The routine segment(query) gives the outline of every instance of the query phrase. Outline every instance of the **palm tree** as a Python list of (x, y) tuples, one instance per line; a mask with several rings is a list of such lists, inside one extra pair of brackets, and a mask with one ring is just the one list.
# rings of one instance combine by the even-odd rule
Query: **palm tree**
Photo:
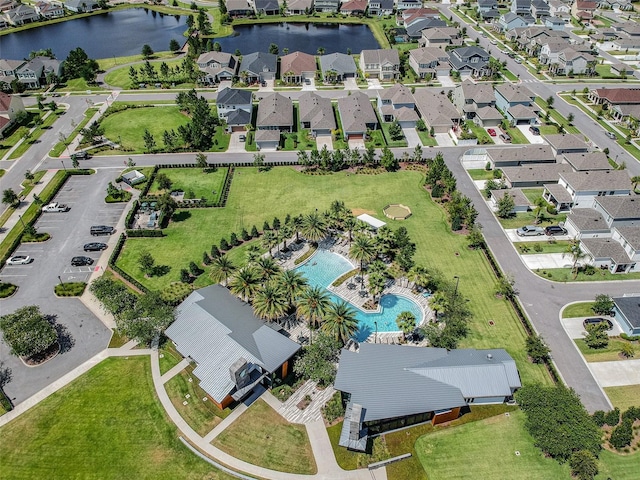
[(246, 266), (239, 270), (238, 270), (229, 283), (230, 289), (232, 293), (242, 297), (245, 302), (248, 302), (256, 293), (260, 285), (260, 278), (255, 269), (251, 266)]
[(269, 250), (269, 253), (272, 257), (272, 249), (278, 242), (278, 237), (276, 232), (271, 230), (267, 230), (263, 233), (262, 242), (263, 246)]
[(275, 282), (282, 291), (290, 307), (293, 306), (295, 300), (298, 295), (305, 290), (308, 285), (307, 279), (299, 272), (295, 270), (288, 270), (283, 272), (275, 278)]
[(247, 247), (246, 255), (247, 263), (250, 264), (254, 263), (257, 261), (261, 258), (259, 249), (258, 245), (254, 244), (250, 244), (248, 248)]
[(236, 268), (231, 261), (226, 255), (222, 255), (214, 259), (211, 270), (211, 278), (216, 282), (220, 282), (224, 280), (224, 286), (227, 286), (228, 278), (230, 275)]
[(375, 302), (377, 296), (381, 294), (384, 289), (386, 282), (386, 277), (379, 273), (371, 273), (368, 278), (368, 284), (369, 290), (373, 296), (374, 302)]
[(256, 293), (253, 300), (254, 313), (259, 317), (271, 321), (283, 316), (286, 312), (287, 308), (287, 301), (285, 296), (281, 290), (275, 285), (272, 283), (268, 283), (267, 285)]
[(315, 212), (305, 216), (303, 220), (303, 225), (301, 231), (305, 238), (311, 242), (317, 243), (319, 241), (325, 238), (327, 233), (326, 225), (318, 212)]
[(302, 215), (298, 215), (292, 219), (291, 226), (295, 231), (296, 235), (296, 243), (299, 243), (299, 234), (304, 225), (304, 219)]
[(325, 289), (315, 286), (317, 287), (308, 287), (300, 294), (296, 300), (297, 313), (308, 321), (310, 333), (310, 343), (312, 343), (312, 330), (318, 326), (330, 305), (329, 297)]
[(633, 187), (634, 193), (637, 188), (638, 184), (640, 184), (640, 175), (636, 175), (631, 178), (631, 181), (633, 185)]
[(416, 317), (412, 312), (408, 311), (403, 311), (397, 316), (396, 321), (397, 325), (403, 333), (404, 338), (406, 339), (406, 336), (415, 330), (416, 326)]
[(344, 301), (341, 300), (337, 303), (331, 303), (326, 311), (321, 328), (323, 331), (333, 336), (344, 343), (358, 330), (358, 322), (356, 318), (356, 312)]
[(287, 241), (291, 236), (293, 234), (293, 230), (291, 226), (286, 224), (284, 226), (283, 224), (278, 232), (279, 241), (280, 239), (283, 243), (283, 249), (287, 249)]
[(412, 282), (416, 285), (420, 287), (424, 288), (430, 283), (431, 279), (430, 275), (428, 271), (425, 267), (421, 266), (415, 266), (408, 272), (407, 276), (408, 280)]
[(343, 221), (343, 225), (344, 229), (348, 231), (349, 237), (349, 243), (351, 246), (352, 238), (352, 234), (357, 225), (358, 221), (354, 216), (350, 215), (348, 215)]
[(351, 257), (360, 262), (360, 273), (362, 276), (364, 263), (373, 259), (376, 255), (375, 245), (373, 240), (369, 236), (360, 235), (355, 238), (353, 243), (351, 246), (349, 253)]
[(439, 312), (445, 312), (448, 307), (448, 301), (446, 296), (443, 291), (438, 291), (429, 298), (429, 304), (430, 308), (434, 311), (434, 319), (437, 320)]
[(567, 256), (571, 257), (572, 262), (572, 266), (573, 278), (577, 278), (580, 260), (585, 259), (588, 255), (580, 249), (580, 240), (574, 238), (570, 243), (566, 251), (562, 254), (563, 258)]
[(540, 219), (542, 213), (543, 215), (543, 209), (546, 207), (547, 203), (542, 197), (537, 197), (534, 202), (535, 208), (535, 213), (536, 215), (535, 220), (535, 224), (539, 224), (541, 220)]
[(2, 203), (6, 204), (10, 206), (15, 206), (20, 203), (19, 202), (19, 197), (14, 190), (9, 188), (4, 190), (2, 196)]
[(253, 265), (258, 275), (261, 280), (263, 285), (270, 281), (274, 275), (278, 274), (281, 270), (280, 266), (276, 262), (272, 257), (260, 257), (255, 260)]

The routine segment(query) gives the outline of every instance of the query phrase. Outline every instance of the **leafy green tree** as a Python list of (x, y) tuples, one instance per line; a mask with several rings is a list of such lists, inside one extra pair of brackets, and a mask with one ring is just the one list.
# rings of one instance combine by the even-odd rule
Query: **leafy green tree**
[(405, 338), (409, 335), (415, 330), (416, 326), (416, 317), (412, 312), (408, 311), (404, 311), (397, 315), (396, 322), (398, 328), (402, 331)]
[(392, 140), (396, 141), (401, 139), (404, 138), (404, 137), (401, 126), (397, 120), (394, 120), (390, 125), (388, 130)]
[(36, 305), (31, 305), (20, 308), (12, 313), (4, 315), (0, 317), (0, 327), (5, 341), (9, 346), (12, 354), (23, 357), (29, 357), (44, 351), (57, 341), (57, 333), (54, 327)]
[(146, 129), (145, 130), (143, 136), (143, 138), (147, 152), (151, 152), (155, 149), (156, 143), (155, 139), (151, 133)]
[(591, 325), (587, 325), (586, 329), (587, 333), (584, 340), (588, 347), (592, 349), (602, 349), (607, 347), (609, 342), (609, 337), (607, 333), (607, 326), (605, 322), (600, 322), (602, 323)]
[(20, 201), (18, 194), (12, 189), (10, 188), (3, 190), (2, 200), (2, 204), (3, 203), (10, 206), (16, 206)]
[(526, 350), (529, 357), (531, 358), (532, 362), (537, 364), (545, 362), (549, 357), (550, 350), (540, 335), (532, 335), (526, 338)]
[(259, 237), (259, 232), (257, 229), (256, 225), (253, 225), (251, 231), (251, 236), (252, 238), (256, 238)]
[(624, 419), (620, 424), (614, 428), (611, 434), (609, 441), (612, 446), (617, 449), (620, 450), (630, 445), (633, 440), (634, 435), (633, 432), (633, 420), (629, 419)]
[(162, 216), (162, 222), (166, 224), (169, 220), (177, 208), (177, 204), (169, 192), (166, 192), (158, 199), (157, 206)]
[(546, 99), (546, 102), (549, 108), (552, 110), (555, 99), (553, 96), (553, 94)]
[(276, 286), (280, 289), (288, 303), (289, 308), (293, 307), (295, 300), (308, 286), (308, 281), (301, 273), (295, 270), (285, 270), (278, 275), (275, 280)]
[(265, 230), (262, 237), (262, 245), (269, 250), (269, 254), (272, 255), (272, 251), (273, 247), (277, 245), (279, 242), (278, 236), (276, 232), (272, 230)]
[(279, 48), (277, 44), (273, 43), (272, 42), (269, 46), (269, 53), (272, 54), (278, 55), (279, 51)]
[(569, 463), (571, 470), (571, 474), (579, 480), (593, 480), (598, 473), (597, 459), (591, 451), (581, 450), (572, 454), (569, 459)]
[(191, 275), (195, 277), (196, 277), (202, 274), (203, 272), (194, 261), (191, 261), (189, 265), (189, 270)]
[(117, 318), (121, 316), (130, 306), (136, 302), (137, 296), (129, 291), (126, 286), (122, 283), (102, 276), (91, 283), (89, 289), (101, 303), (104, 310)]
[(370, 292), (373, 296), (374, 300), (383, 292), (387, 280), (385, 276), (380, 273), (370, 273), (368, 277), (368, 287)]
[(256, 270), (261, 281), (263, 285), (265, 284), (277, 275), (281, 273), (282, 270), (275, 260), (271, 257), (265, 256), (258, 256), (253, 263), (253, 265)]
[(296, 374), (305, 379), (310, 379), (315, 381), (322, 385), (329, 385), (333, 383), (335, 379), (338, 356), (341, 344), (334, 336), (320, 333), (315, 342), (303, 348), (302, 352), (295, 362), (293, 369)]
[(341, 300), (337, 303), (331, 303), (326, 311), (321, 328), (325, 332), (344, 343), (352, 336), (354, 335), (358, 328), (358, 322), (356, 318), (356, 312), (351, 308), (349, 304)]
[(155, 179), (159, 189), (167, 191), (171, 190), (173, 184), (169, 177), (166, 174), (162, 173), (158, 173)]
[(512, 275), (507, 274), (499, 278), (496, 284), (495, 290), (496, 294), (501, 296), (504, 298), (509, 299), (515, 296), (515, 289), (514, 291), (515, 280)]
[(434, 313), (434, 319), (437, 320), (438, 318), (438, 313), (442, 313), (446, 312), (450, 304), (449, 300), (445, 292), (441, 290), (434, 293), (428, 300), (429, 306)]
[(196, 163), (197, 167), (202, 169), (203, 173), (208, 167), (208, 159), (206, 155), (202, 153), (198, 153), (196, 156)]
[(116, 323), (119, 331), (129, 338), (131, 338), (148, 345), (170, 325), (175, 319), (175, 312), (173, 307), (165, 303), (161, 298), (159, 292), (149, 292), (139, 297), (133, 306), (124, 313), (120, 318), (116, 317)]
[(472, 228), (467, 236), (467, 240), (470, 247), (474, 249), (481, 247), (484, 243), (484, 237), (481, 228), (476, 225)]
[(82, 48), (78, 47), (71, 51), (63, 63), (63, 76), (67, 79), (82, 78), (89, 82), (94, 82), (99, 69), (99, 65), (97, 61), (89, 58), (85, 51)]
[(572, 262), (572, 266), (573, 278), (576, 279), (578, 274), (580, 265), (580, 261), (587, 257), (587, 253), (583, 252), (580, 246), (580, 242), (577, 238), (572, 240), (564, 253), (562, 254), (563, 258), (566, 256), (570, 257)]
[(359, 235), (355, 237), (348, 254), (354, 259), (360, 262), (360, 274), (362, 275), (365, 263), (369, 262), (375, 258), (376, 254), (375, 243), (370, 237), (363, 235)]
[(388, 171), (395, 171), (399, 169), (399, 162), (393, 153), (388, 147), (384, 147), (382, 151), (382, 155), (380, 161), (381, 165)]
[(144, 59), (149, 59), (154, 53), (153, 49), (148, 44), (144, 44), (142, 48), (141, 53)]
[(169, 50), (173, 52), (176, 52), (181, 49), (180, 45), (176, 39), (171, 39), (169, 45)]
[(308, 241), (316, 243), (326, 237), (327, 233), (327, 228), (325, 222), (317, 212), (315, 212), (305, 216), (303, 219), (303, 224), (301, 230), (300, 230), (302, 234)]
[(497, 205), (497, 210), (496, 215), (500, 218), (507, 218), (512, 217), (514, 213), (515, 203), (514, 198), (509, 194), (506, 191), (503, 196), (498, 200)]
[(597, 315), (603, 315), (607, 316), (611, 315), (613, 311), (614, 305), (613, 299), (609, 295), (605, 294), (596, 295), (594, 304), (591, 308), (593, 312)]
[(146, 276), (150, 276), (153, 274), (155, 266), (155, 260), (150, 252), (144, 250), (140, 255), (138, 259), (138, 265), (140, 269)]

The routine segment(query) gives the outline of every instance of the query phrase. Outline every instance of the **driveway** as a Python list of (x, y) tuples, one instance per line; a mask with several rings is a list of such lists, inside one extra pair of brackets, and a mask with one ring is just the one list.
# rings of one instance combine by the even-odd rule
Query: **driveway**
[(104, 204), (107, 183), (117, 175), (117, 170), (99, 170), (96, 174), (87, 176), (72, 176), (54, 199), (70, 206), (70, 212), (43, 214), (35, 225), (37, 230), (51, 234), (51, 239), (45, 243), (23, 244), (16, 250), (16, 254), (26, 254), (35, 258), (32, 264), (24, 266), (5, 266), (1, 273), (3, 279), (20, 287), (14, 296), (1, 302), (0, 308), (4, 314), (26, 305), (39, 305), (43, 313), (54, 315), (59, 326), (62, 352), (50, 361), (38, 367), (27, 367), (16, 357), (9, 354), (9, 350), (3, 343), (0, 349), (0, 361), (12, 371), (11, 379), (3, 388), (14, 404), (21, 402), (95, 355), (107, 346), (112, 332), (76, 298), (57, 298), (52, 290), (59, 281), (86, 281), (93, 267), (70, 267), (70, 259), (76, 255), (85, 255), (94, 259), (94, 266), (101, 254), (110, 255), (110, 249), (103, 252), (83, 252), (82, 245), (92, 241), (100, 241), (114, 245), (117, 240), (117, 234), (110, 237), (92, 237), (89, 233), (90, 226), (98, 224), (115, 225), (123, 212), (125, 204)]
[(315, 80), (316, 79), (312, 78), (307, 80), (309, 81), (308, 85), (305, 80), (302, 85), (302, 91), (316, 91), (317, 89), (315, 84)]
[(245, 152), (245, 145), (246, 141), (241, 141), (239, 136), (244, 135), (246, 138), (246, 132), (232, 132), (229, 145), (227, 152), (229, 153), (238, 152)]
[(360, 150), (360, 151), (364, 151), (366, 149), (365, 144), (363, 139), (349, 139), (348, 141), (348, 145), (350, 149), (354, 149), (356, 148)]
[(449, 75), (444, 75), (442, 76), (437, 76), (437, 80), (442, 86), (443, 87), (448, 87), (452, 88), (456, 86), (456, 84), (451, 78)]
[(350, 77), (352, 78), (346, 78), (344, 81), (344, 89), (347, 90), (359, 90), (359, 88), (357, 84), (357, 81), (355, 77)]
[(523, 133), (523, 134), (531, 144), (545, 144), (544, 140), (541, 135), (535, 135), (529, 131), (529, 125), (519, 125), (515, 127)]
[(367, 81), (368, 87), (366, 88), (371, 89), (383, 89), (383, 87), (381, 84), (379, 79), (368, 79)]
[(529, 269), (533, 270), (540, 269), (563, 268), (567, 268), (572, 266), (572, 262), (571, 257), (565, 255), (564, 258), (562, 253), (550, 253), (548, 254), (531, 254), (521, 255), (522, 260)]
[(408, 148), (414, 148), (415, 146), (422, 145), (420, 138), (415, 128), (404, 127), (402, 130), (405, 137), (408, 143)]
[(439, 146), (455, 146), (455, 144), (449, 133), (435, 133), (435, 138)]
[(603, 387), (634, 385), (640, 384), (640, 360), (620, 360), (622, 361), (599, 362), (592, 362), (587, 364), (589, 368), (602, 388)]
[(322, 150), (324, 146), (326, 146), (328, 150), (332, 151), (333, 150), (333, 146), (332, 139), (331, 135), (318, 135), (316, 138), (317, 149), (318, 151)]
[[(561, 320), (563, 327), (569, 338), (574, 339), (584, 338), (587, 334), (582, 322), (587, 318), (592, 318), (590, 317), (579, 317), (577, 318), (569, 318)], [(613, 328), (607, 332), (610, 337), (614, 337), (618, 336), (623, 332), (616, 320), (612, 317), (607, 317), (613, 323)]]
[(549, 241), (553, 240), (558, 241), (564, 240), (565, 241), (569, 241), (573, 239), (570, 236), (566, 235), (559, 235), (550, 237), (546, 235), (534, 236), (527, 236), (521, 237), (517, 235), (516, 230), (518, 229), (506, 229), (505, 231), (509, 239), (513, 242), (532, 242)]

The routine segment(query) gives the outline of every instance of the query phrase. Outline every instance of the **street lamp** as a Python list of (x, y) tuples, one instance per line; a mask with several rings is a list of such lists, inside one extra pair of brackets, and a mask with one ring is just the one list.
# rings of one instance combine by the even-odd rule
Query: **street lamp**
[(24, 229), (25, 228), (26, 228), (24, 221), (23, 222), (22, 216), (23, 215), (19, 214), (19, 218), (21, 223)]
[(456, 283), (452, 304), (452, 308), (453, 306), (454, 308), (457, 297), (459, 282), (460, 278), (456, 275), (457, 276), (452, 277), (456, 279)]
[(64, 170), (66, 171), (66, 168), (63, 161), (61, 159), (61, 163), (62, 165)]
[(375, 328), (375, 332), (374, 343), (378, 343), (377, 342), (378, 326), (377, 321), (374, 321)]

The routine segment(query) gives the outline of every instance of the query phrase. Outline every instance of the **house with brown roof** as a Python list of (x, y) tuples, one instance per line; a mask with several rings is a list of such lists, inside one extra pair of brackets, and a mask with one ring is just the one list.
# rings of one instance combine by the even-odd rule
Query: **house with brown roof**
[(596, 2), (588, 0), (575, 0), (571, 6), (571, 12), (572, 16), (579, 20), (589, 20), (593, 18), (593, 15), (598, 6)]
[(460, 84), (455, 87), (453, 91), (452, 98), (453, 103), (459, 111), (463, 114), (465, 119), (473, 119), (479, 109), (490, 106), (494, 107), (496, 103), (494, 91), (490, 84), (482, 83), (475, 83), (467, 78)]
[(538, 164), (556, 164), (556, 158), (552, 150), (548, 145), (540, 144), (530, 144), (526, 145), (513, 146), (498, 148), (491, 148), (487, 149), (486, 158), (489, 163), (490, 161), (492, 169), (502, 169), (505, 167), (511, 167)]
[(589, 91), (588, 96), (589, 101), (599, 105), (602, 104), (606, 104), (610, 106), (619, 105), (635, 105), (640, 104), (640, 88), (597, 88)]
[(227, 13), (232, 17), (242, 17), (254, 14), (254, 10), (252, 5), (246, 0), (226, 0)]
[(448, 76), (450, 73), (450, 66), (448, 62), (448, 54), (442, 49), (435, 47), (424, 47), (416, 49), (409, 50), (409, 65), (419, 78), (431, 78), (435, 76)]
[(26, 111), (21, 97), (17, 95), (10, 95), (0, 91), (0, 138), (3, 138), (3, 132), (7, 130), (15, 120), (20, 113)]
[(541, 187), (547, 184), (557, 183), (561, 174), (571, 169), (569, 166), (564, 164), (551, 163), (549, 164), (535, 164), (516, 167), (506, 167), (502, 169), (505, 184), (511, 188), (518, 187)]
[(280, 76), (283, 82), (293, 84), (300, 84), (306, 79), (314, 79), (317, 68), (316, 60), (314, 56), (300, 51), (297, 51), (281, 57), (280, 62)]
[(378, 119), (368, 96), (360, 91), (356, 91), (345, 97), (338, 98), (338, 110), (345, 139), (364, 139), (368, 129), (374, 130), (378, 128)]
[(201, 78), (201, 82), (207, 84), (216, 84), (222, 81), (231, 81), (237, 75), (239, 66), (239, 59), (234, 55), (228, 53), (212, 51), (201, 54), (196, 61), (198, 67), (204, 74)]
[(551, 146), (556, 155), (560, 155), (566, 153), (579, 153), (588, 152), (589, 148), (581, 135), (575, 134), (550, 134), (546, 135), (543, 135), (544, 140)]
[(419, 41), (420, 46), (433, 47), (437, 47), (443, 49), (451, 45), (458, 46), (462, 45), (462, 42), (460, 30), (454, 27), (436, 27), (422, 30), (421, 37)]
[(415, 128), (417, 122), (419, 117), (415, 110), (415, 101), (410, 89), (398, 83), (388, 89), (381, 89), (377, 91), (377, 109), (383, 122), (389, 122), (398, 121), (401, 127), (406, 128)]
[(446, 95), (434, 92), (428, 89), (421, 88), (416, 90), (413, 94), (417, 108), (421, 118), (429, 129), (433, 129), (434, 133), (448, 133), (454, 126), (458, 126), (462, 121), (462, 116), (451, 102)]
[(64, 16), (64, 8), (61, 4), (53, 2), (48, 2), (40, 1), (35, 4), (36, 10), (40, 16), (48, 19), (57, 18)]
[(341, 4), (340, 12), (346, 14), (353, 16), (363, 16), (367, 8), (367, 0), (349, 0)]
[(572, 198), (572, 207), (591, 207), (595, 197), (600, 196), (631, 195), (631, 182), (627, 172), (619, 170), (604, 170), (602, 171), (582, 171), (576, 172), (572, 171), (560, 173), (560, 177), (558, 183), (565, 188)]
[(308, 14), (309, 12), (313, 12), (314, 8), (314, 0), (293, 0), (287, 3), (287, 14), (292, 15), (297, 15)]
[(398, 78), (400, 70), (400, 62), (398, 50), (394, 49), (377, 49), (373, 50), (363, 50), (360, 55), (359, 64), (362, 74), (367, 78), (378, 78), (384, 81), (390, 81)]
[(313, 136), (326, 135), (330, 135), (337, 127), (331, 100), (328, 98), (320, 96), (313, 92), (303, 92), (299, 98), (299, 116), (301, 128), (309, 130)]
[(264, 97), (259, 101), (256, 119), (256, 132), (255, 139), (259, 149), (270, 148), (276, 148), (279, 144), (281, 132), (289, 132), (293, 131), (293, 105), (291, 99), (278, 93), (273, 93)]

